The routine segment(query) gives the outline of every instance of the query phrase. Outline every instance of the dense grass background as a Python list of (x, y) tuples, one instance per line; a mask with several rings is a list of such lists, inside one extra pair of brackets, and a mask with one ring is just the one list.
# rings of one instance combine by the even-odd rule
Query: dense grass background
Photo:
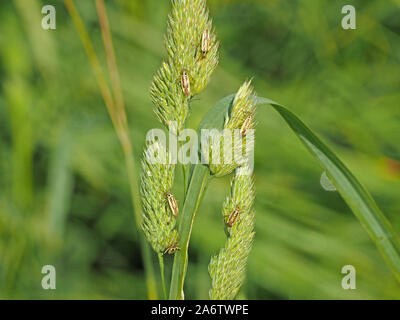
[[(130, 298), (145, 299), (146, 295), (137, 231), (134, 221), (122, 152), (77, 33), (62, 1), (9, 0), (0, 2), (0, 298)], [(307, 1), (279, 0), (270, 1), (212, 0), (209, 4), (221, 45), (221, 61), (208, 89), (193, 103), (188, 126), (196, 128), (201, 118), (218, 99), (237, 90), (243, 80), (253, 77), (257, 92), (289, 107), (319, 134), (338, 154), (372, 194), (396, 230), (400, 233), (400, 40), (399, 1), (352, 1), (357, 10), (357, 31), (343, 30), (340, 25), (342, 8), (348, 1), (311, 0)], [(255, 155), (257, 232), (254, 248), (249, 259), (247, 281), (238, 298), (259, 299), (400, 299), (400, 286), (363, 229), (337, 193), (324, 191), (320, 184), (321, 169), (273, 110), (264, 107), (257, 112), (259, 122)], [(106, 2), (126, 103), (135, 155), (139, 164), (146, 131), (160, 126), (153, 113), (148, 91), (153, 76), (164, 57), (163, 38), (169, 6), (168, 0), (117, 0)], [(221, 216), (222, 203), (228, 190), (229, 177), (212, 181), (194, 224), (185, 294), (187, 298), (207, 298), (210, 284), (207, 267), (210, 257), (218, 251), (225, 239)], [(94, 1), (76, 1), (102, 62), (106, 66)], [(57, 29), (52, 31), (41, 30), (41, 6), (52, 3), (57, 8)], [(57, 290), (46, 291), (41, 288), (41, 267), (46, 264), (55, 265), (57, 272)], [(357, 272), (357, 290), (341, 289), (341, 267), (347, 264), (355, 265)], [(178, 172), (176, 187), (177, 197), (182, 198), (181, 177)]]

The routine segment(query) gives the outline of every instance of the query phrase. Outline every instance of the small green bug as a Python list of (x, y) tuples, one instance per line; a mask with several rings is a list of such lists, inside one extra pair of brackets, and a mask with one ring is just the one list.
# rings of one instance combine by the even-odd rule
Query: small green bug
[(183, 91), (185, 95), (189, 97), (191, 94), (191, 90), (190, 81), (188, 73), (188, 71), (184, 69), (181, 74), (181, 83), (182, 91)]
[(230, 227), (232, 227), (234, 223), (235, 223), (239, 216), (240, 210), (240, 209), (237, 205), (236, 207), (231, 213), (228, 218), (227, 225)]
[(205, 29), (202, 36), (201, 49), (203, 57), (203, 58), (206, 56), (210, 49), (210, 34), (209, 29)]
[(164, 252), (164, 254), (168, 253), (169, 254), (173, 254), (177, 251), (181, 250), (177, 245), (177, 243), (175, 243), (173, 244), (167, 248), (166, 249)]
[(243, 123), (241, 129), (241, 135), (242, 137), (245, 136), (248, 130), (251, 129), (253, 121), (253, 115), (251, 114), (249, 114)]
[(179, 210), (177, 202), (173, 194), (169, 192), (166, 192), (166, 196), (168, 205), (170, 209), (175, 217), (176, 219), (179, 213)]

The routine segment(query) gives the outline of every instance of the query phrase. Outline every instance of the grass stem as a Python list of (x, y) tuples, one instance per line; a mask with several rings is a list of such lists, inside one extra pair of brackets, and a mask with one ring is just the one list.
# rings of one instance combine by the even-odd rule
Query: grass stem
[(159, 262), (160, 268), (161, 279), (162, 283), (163, 294), (165, 301), (167, 298), (167, 294), (165, 280), (164, 262), (163, 255), (162, 253), (158, 253)]

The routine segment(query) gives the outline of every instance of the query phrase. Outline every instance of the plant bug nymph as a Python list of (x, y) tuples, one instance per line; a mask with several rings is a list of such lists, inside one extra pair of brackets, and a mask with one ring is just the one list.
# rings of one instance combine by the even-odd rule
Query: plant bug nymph
[(173, 194), (169, 192), (166, 192), (166, 196), (168, 204), (169, 207), (175, 217), (176, 219), (177, 217), (179, 212), (179, 208), (178, 207), (177, 202)]
[(201, 49), (201, 51), (204, 59), (205, 55), (206, 56), (210, 49), (210, 34), (209, 29), (205, 29), (202, 36)]
[(233, 225), (236, 221), (238, 219), (240, 210), (238, 206), (236, 206), (236, 208), (231, 213), (228, 218), (227, 225), (230, 227), (234, 226)]
[(168, 253), (169, 254), (173, 254), (177, 251), (181, 250), (180, 249), (175, 242), (174, 244), (173, 244), (167, 248), (166, 249), (164, 252), (164, 254)]
[(190, 80), (189, 78), (188, 71), (184, 69), (181, 74), (181, 86), (183, 91), (185, 95), (189, 97), (191, 94)]
[(241, 130), (241, 135), (242, 137), (246, 135), (247, 131), (252, 127), (253, 117), (252, 113), (251, 115), (250, 113), (246, 118), (242, 125)]

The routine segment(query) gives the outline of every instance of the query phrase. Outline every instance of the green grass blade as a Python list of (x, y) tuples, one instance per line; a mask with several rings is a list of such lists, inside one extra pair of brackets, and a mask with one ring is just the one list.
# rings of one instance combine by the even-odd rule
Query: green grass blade
[(183, 287), (187, 269), (188, 257), (188, 249), (193, 223), (205, 189), (209, 179), (209, 171), (207, 167), (201, 164), (193, 165), (193, 169), (187, 191), (187, 193), (180, 218), (178, 229), (179, 235), (180, 237), (178, 246), (182, 249), (175, 253), (171, 279), (171, 283), (169, 299), (174, 300), (179, 300), (183, 299)]
[(400, 240), (390, 223), (381, 211), (370, 194), (336, 155), (294, 114), (283, 106), (269, 100), (265, 100), (261, 98), (258, 102), (270, 104), (283, 118), (307, 148), (314, 156), (324, 170), (325, 169), (330, 179), (340, 193), (342, 197), (371, 237), (380, 252), (393, 271), (397, 279), (400, 281)]
[[(182, 249), (175, 254), (172, 272), (171, 283), (169, 298), (175, 300), (183, 299), (183, 287), (187, 269), (188, 257), (188, 248), (194, 219), (210, 177), (210, 173), (208, 167), (201, 164), (191, 166), (189, 181), (184, 204), (180, 217), (178, 230), (180, 237), (178, 246)], [(212, 108), (208, 112), (200, 123), (198, 131), (200, 135), (201, 129), (223, 129), (225, 116), (226, 116), (235, 95), (231, 95), (221, 100)]]

